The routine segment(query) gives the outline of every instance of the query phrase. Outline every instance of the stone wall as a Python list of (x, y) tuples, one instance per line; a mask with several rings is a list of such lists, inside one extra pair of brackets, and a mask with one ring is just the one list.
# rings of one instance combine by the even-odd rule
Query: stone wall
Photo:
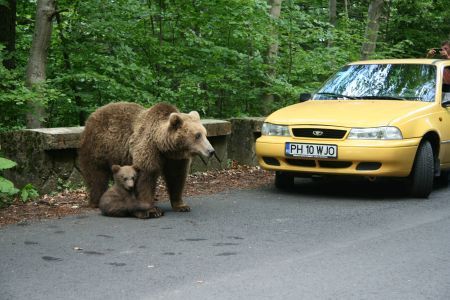
[[(66, 128), (48, 128), (25, 130), (4, 133), (0, 133), (0, 152), (2, 156), (15, 161), (18, 165), (14, 168), (4, 172), (4, 176), (13, 181), (17, 187), (21, 187), (28, 183), (32, 183), (41, 193), (48, 193), (56, 190), (60, 187), (66, 185), (76, 185), (83, 184), (77, 161), (77, 150), (79, 146), (80, 136), (85, 127), (68, 127)], [(208, 159), (206, 166), (198, 157), (193, 160), (191, 172), (227, 168), (231, 160), (236, 160), (239, 164), (257, 165), (254, 152), (254, 142), (259, 135), (263, 118), (238, 118), (227, 121), (206, 119), (202, 121), (208, 132), (208, 138), (215, 149), (220, 161), (214, 158)]]
[(80, 135), (85, 127), (72, 127), (68, 128), (49, 128), (26, 130), (3, 133), (0, 136), (0, 143), (2, 155), (16, 162), (17, 166), (5, 172), (4, 176), (13, 181), (17, 187), (21, 187), (27, 183), (31, 183), (41, 192), (47, 193), (52, 191), (56, 191), (57, 187), (68, 183), (81, 184), (82, 180), (77, 164), (77, 152)]
[(228, 156), (236, 160), (239, 164), (246, 165), (256, 166), (258, 163), (256, 158), (255, 149), (255, 142), (257, 138), (261, 136), (261, 129), (263, 122), (265, 118), (261, 117), (250, 117), (246, 118), (233, 118), (229, 120), (231, 122), (233, 130), (229, 138), (228, 149)]

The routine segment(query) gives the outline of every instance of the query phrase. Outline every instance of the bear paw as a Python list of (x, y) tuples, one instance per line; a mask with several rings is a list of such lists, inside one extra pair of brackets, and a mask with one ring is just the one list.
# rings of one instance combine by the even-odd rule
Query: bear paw
[(180, 206), (173, 207), (173, 210), (177, 212), (190, 212), (191, 210), (190, 206), (189, 206), (185, 204), (184, 205), (180, 205)]
[(138, 212), (134, 212), (134, 216), (137, 218), (143, 219), (147, 219), (150, 218), (150, 214), (149, 211), (140, 211)]
[(149, 218), (158, 218), (164, 215), (164, 214), (163, 210), (157, 207), (153, 207), (153, 208), (147, 211), (149, 215)]

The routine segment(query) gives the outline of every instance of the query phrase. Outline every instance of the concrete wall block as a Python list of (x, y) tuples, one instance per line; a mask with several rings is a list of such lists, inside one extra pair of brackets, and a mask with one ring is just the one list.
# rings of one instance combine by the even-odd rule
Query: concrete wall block
[(52, 170), (57, 176), (63, 180), (67, 180), (72, 173), (75, 166), (75, 162), (77, 154), (77, 149), (60, 149), (58, 150), (47, 150), (46, 152), (52, 162)]
[(255, 153), (255, 143), (256, 139), (260, 136), (261, 128), (265, 118), (234, 118), (229, 120), (232, 125), (232, 132), (229, 137), (228, 148), (228, 158), (236, 161), (240, 164), (249, 165), (254, 166), (258, 164)]
[(47, 178), (40, 186), (35, 186), (41, 194), (49, 193), (58, 191), (58, 188), (60, 184), (61, 180), (54, 174), (53, 174)]
[(231, 123), (227, 121), (222, 120), (208, 119), (204, 119), (203, 118), (202, 123), (205, 127), (207, 131), (207, 137), (224, 136), (229, 135), (231, 132)]
[(66, 182), (67, 184), (76, 186), (80, 186), (84, 184), (84, 181), (82, 176), (79, 170), (75, 167), (72, 171)]
[(20, 188), (26, 184), (31, 183), (37, 187), (42, 185), (50, 175), (51, 172), (49, 166), (51, 165), (51, 161), (42, 148), (43, 143), (43, 137), (36, 133), (24, 130), (24, 131), (9, 132), (0, 134), (0, 151), (3, 156), (16, 162), (17, 166), (4, 172), (5, 177), (11, 180)]
[(84, 129), (85, 128), (80, 126), (78, 127), (71, 127), (49, 128), (30, 129), (26, 131), (34, 132), (42, 137), (41, 141), (41, 146), (44, 150), (67, 149), (78, 148), (80, 141), (80, 136)]

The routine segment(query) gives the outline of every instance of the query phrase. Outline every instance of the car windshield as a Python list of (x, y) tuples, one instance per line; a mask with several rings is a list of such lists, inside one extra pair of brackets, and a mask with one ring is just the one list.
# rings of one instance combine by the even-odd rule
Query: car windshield
[(340, 70), (326, 82), (324, 86), (313, 96), (313, 100), (344, 99), (365, 99), (388, 100), (400, 100), (433, 102), (435, 98), (436, 74), (436, 70), (435, 66), (429, 65), (407, 64), (366, 64), (364, 65), (352, 65), (346, 66)]

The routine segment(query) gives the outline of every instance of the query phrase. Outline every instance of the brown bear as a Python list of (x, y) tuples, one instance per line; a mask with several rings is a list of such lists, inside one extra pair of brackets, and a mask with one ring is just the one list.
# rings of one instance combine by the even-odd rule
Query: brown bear
[(193, 111), (188, 114), (180, 113), (177, 108), (169, 104), (159, 103), (147, 109), (135, 103), (118, 102), (105, 105), (97, 110), (87, 119), (80, 143), (79, 156), (80, 167), (86, 183), (90, 191), (90, 205), (97, 208), (101, 195), (106, 191), (111, 174), (111, 168), (112, 164), (123, 165), (135, 165), (140, 171), (136, 187), (138, 201), (150, 203), (150, 217), (159, 217), (163, 214), (160, 209), (154, 206), (154, 202), (157, 180), (160, 175), (164, 177), (173, 210), (178, 211), (190, 211), (190, 207), (182, 200), (182, 193), (192, 158), (195, 154), (210, 157), (214, 154), (214, 149), (207, 139), (205, 127), (201, 123), (199, 114)]
[(121, 217), (134, 216), (138, 218), (149, 218), (150, 203), (139, 203), (136, 197), (135, 186), (138, 175), (138, 170), (132, 166), (125, 166), (113, 165), (111, 168), (113, 175), (114, 183), (101, 197), (99, 201), (99, 207), (103, 215), (114, 217)]

